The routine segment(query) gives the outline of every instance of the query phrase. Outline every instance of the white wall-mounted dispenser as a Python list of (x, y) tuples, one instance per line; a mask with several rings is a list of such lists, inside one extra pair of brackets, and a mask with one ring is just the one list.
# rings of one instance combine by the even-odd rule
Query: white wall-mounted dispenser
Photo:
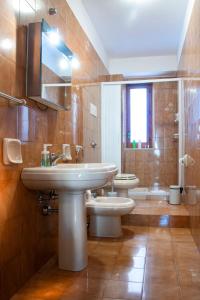
[(194, 165), (195, 163), (195, 161), (190, 155), (186, 154), (181, 158), (179, 159), (179, 163), (183, 164), (185, 167), (190, 167)]
[(17, 139), (8, 138), (4, 138), (3, 141), (3, 161), (5, 165), (17, 164), (21, 164), (23, 163), (21, 149), (21, 141)]

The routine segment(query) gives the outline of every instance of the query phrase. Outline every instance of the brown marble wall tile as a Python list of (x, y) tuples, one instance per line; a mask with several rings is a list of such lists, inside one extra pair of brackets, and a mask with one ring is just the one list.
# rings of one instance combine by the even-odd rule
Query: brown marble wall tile
[(199, 24), (200, 12), (200, 1), (196, 0), (193, 10), (185, 41), (179, 65), (179, 76), (184, 77), (184, 82), (183, 89), (185, 109), (185, 152), (191, 156), (195, 160), (195, 164), (193, 167), (185, 168), (185, 177), (186, 193), (185, 198), (190, 214), (190, 225), (194, 239), (199, 249), (200, 249), (200, 198), (199, 194), (200, 180), (200, 171), (199, 167), (200, 161), (200, 110), (199, 100), (200, 94), (200, 83), (199, 79), (200, 75), (200, 28)]
[(171, 82), (164, 82), (162, 83), (154, 83), (153, 86), (154, 108), (154, 128), (153, 147), (152, 149), (138, 150), (134, 150), (125, 148), (123, 152), (124, 162), (124, 169), (125, 173), (134, 173), (140, 180), (140, 186), (152, 186), (156, 181), (162, 186), (168, 186), (172, 184), (177, 184), (178, 176), (177, 172), (178, 150), (178, 142), (173, 138), (173, 134), (177, 132), (178, 128), (174, 121), (177, 110), (177, 83)]
[[(13, 47), (7, 51), (0, 46), (0, 91), (19, 97), (25, 97), (26, 51), (26, 25), (31, 22), (39, 21), (43, 18), (51, 25), (58, 28), (62, 37), (71, 49), (78, 57), (80, 61), (80, 69), (73, 72), (72, 80), (73, 82), (71, 102), (71, 110), (66, 112), (57, 112), (49, 108), (48, 109), (28, 99), (28, 106), (16, 106), (1, 98), (0, 103), (0, 300), (10, 299), (11, 295), (43, 264), (57, 251), (57, 214), (46, 218), (41, 215), (37, 202), (37, 194), (25, 188), (20, 179), (22, 167), (35, 166), (39, 165), (41, 149), (44, 143), (53, 143), (52, 151), (60, 151), (62, 143), (83, 144), (83, 132), (86, 127), (83, 128), (83, 106), (88, 97), (82, 97), (83, 93), (80, 84), (97, 82), (108, 75), (107, 71), (65, 0), (0, 0), (1, 11), (0, 16), (0, 39), (9, 38)], [(17, 166), (5, 166), (2, 161), (2, 141), (4, 137), (19, 138), (22, 142), (23, 165)], [(89, 92), (91, 101), (99, 102), (99, 91), (92, 88)], [(56, 7), (58, 11), (57, 16), (48, 16), (48, 7)], [(87, 128), (99, 135), (95, 122), (90, 121)], [(75, 161), (75, 154), (73, 149), (73, 161)]]

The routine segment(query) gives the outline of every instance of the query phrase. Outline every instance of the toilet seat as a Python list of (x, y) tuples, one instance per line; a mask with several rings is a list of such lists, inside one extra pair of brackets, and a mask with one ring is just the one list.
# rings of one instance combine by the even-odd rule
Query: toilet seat
[(139, 184), (139, 180), (136, 176), (135, 174), (118, 173), (114, 178), (113, 181), (108, 183), (105, 188), (110, 189), (113, 184), (114, 190), (115, 191), (119, 197), (128, 198), (128, 190), (137, 187)]
[(124, 192), (118, 195), (126, 197), (128, 196), (128, 189), (131, 189), (135, 187), (139, 184), (139, 179), (134, 175), (136, 174), (117, 174), (114, 179), (113, 183), (116, 190), (119, 189), (127, 190), (126, 194), (125, 192)]
[(132, 180), (138, 178), (134, 175), (136, 174), (128, 174), (120, 173), (122, 174), (118, 174), (116, 175), (114, 180)]

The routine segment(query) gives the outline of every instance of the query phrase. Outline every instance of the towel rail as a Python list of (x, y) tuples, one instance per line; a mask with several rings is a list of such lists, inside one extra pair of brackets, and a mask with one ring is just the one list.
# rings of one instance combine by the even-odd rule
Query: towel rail
[(9, 95), (2, 92), (0, 92), (0, 97), (2, 97), (6, 99), (10, 100), (19, 104), (26, 105), (26, 103), (27, 103), (25, 99), (19, 99), (15, 97)]

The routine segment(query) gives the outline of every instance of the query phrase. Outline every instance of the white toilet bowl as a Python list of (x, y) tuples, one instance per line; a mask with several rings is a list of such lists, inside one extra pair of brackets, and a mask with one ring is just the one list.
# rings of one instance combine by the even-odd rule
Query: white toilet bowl
[(86, 202), (87, 211), (90, 216), (90, 228), (89, 226), (90, 235), (100, 237), (118, 237), (122, 235), (121, 222), (121, 216), (127, 214), (132, 211), (135, 206), (134, 200), (126, 198), (118, 197), (97, 197)]
[(128, 197), (128, 190), (133, 188), (139, 185), (139, 179), (133, 174), (117, 174), (114, 179), (113, 183), (114, 185), (114, 189), (118, 194), (119, 197)]

